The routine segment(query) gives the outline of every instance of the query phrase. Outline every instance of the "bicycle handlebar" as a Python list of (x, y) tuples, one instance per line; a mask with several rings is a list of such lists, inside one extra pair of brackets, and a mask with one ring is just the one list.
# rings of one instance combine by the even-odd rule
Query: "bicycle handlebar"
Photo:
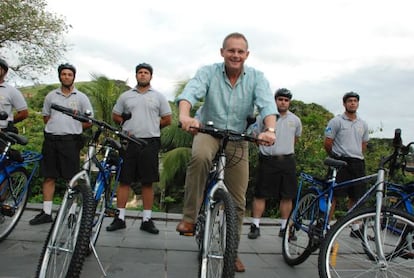
[(257, 137), (251, 136), (244, 133), (241, 133), (230, 130), (224, 129), (220, 129), (213, 126), (195, 127), (191, 126), (190, 128), (198, 130), (198, 132), (205, 133), (217, 138), (230, 140), (228, 141), (234, 141), (243, 140), (256, 143), (268, 143), (267, 141), (262, 139), (258, 139)]
[(392, 176), (397, 169), (401, 167), (403, 169), (402, 165), (399, 164), (397, 160), (400, 155), (404, 156), (408, 154), (410, 150), (410, 146), (414, 144), (414, 142), (411, 142), (405, 146), (402, 141), (401, 136), (401, 129), (397, 128), (394, 133), (394, 137), (392, 143), (394, 150), (391, 154), (387, 156), (382, 158), (380, 162), (380, 168), (383, 168), (386, 163), (390, 162), (389, 171), (390, 169), (390, 176)]
[(120, 130), (103, 121), (98, 120), (85, 114), (81, 114), (76, 110), (75, 110), (55, 104), (51, 104), (51, 108), (61, 112), (81, 122), (90, 123), (91, 123), (100, 127), (98, 128), (109, 130), (122, 139), (124, 139), (130, 141), (139, 145), (144, 146), (148, 144), (145, 140), (131, 136)]
[(28, 144), (28, 139), (25, 137), (12, 132), (2, 131), (0, 131), (0, 138), (4, 140), (13, 144), (26, 145)]

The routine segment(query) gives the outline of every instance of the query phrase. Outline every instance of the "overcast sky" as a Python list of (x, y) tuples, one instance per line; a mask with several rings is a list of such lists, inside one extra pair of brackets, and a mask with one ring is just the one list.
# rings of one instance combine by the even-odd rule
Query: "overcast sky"
[[(153, 0), (149, 1), (127, 0), (112, 1), (92, 0), (74, 0), (70, 1), (48, 0), (48, 9), (65, 17), (67, 23), (73, 26), (66, 38), (73, 48), (67, 55), (67, 60), (78, 67), (77, 81), (91, 80), (90, 73), (101, 74), (113, 79), (126, 80), (131, 87), (135, 85), (135, 66), (141, 62), (149, 62), (154, 68), (152, 86), (161, 91), (171, 100), (177, 83), (192, 77), (200, 66), (222, 61), (219, 50), (226, 34), (236, 31), (245, 34), (249, 42), (250, 55), (246, 63), (264, 72), (270, 83), (273, 91), (281, 87), (287, 87), (292, 91), (294, 99), (319, 104), (335, 114), (343, 113), (342, 96), (347, 91), (357, 91), (361, 96), (359, 114), (368, 122), (370, 129), (375, 132), (370, 137), (392, 137), (395, 128), (401, 128), (404, 141), (414, 140), (414, 0), (304, 0), (300, 1), (262, 0), (249, 1), (219, 0), (200, 1), (194, 0)], [(56, 77), (47, 81), (59, 82)]]

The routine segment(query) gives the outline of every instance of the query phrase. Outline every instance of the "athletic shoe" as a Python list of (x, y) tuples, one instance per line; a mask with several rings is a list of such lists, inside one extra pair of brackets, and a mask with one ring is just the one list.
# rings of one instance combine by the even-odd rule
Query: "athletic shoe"
[(29, 222), (30, 225), (37, 225), (42, 224), (49, 223), (53, 222), (52, 216), (50, 214), (46, 214), (42, 209), (42, 212), (37, 215), (31, 220)]
[(250, 232), (248, 234), (248, 238), (251, 239), (255, 239), (260, 236), (260, 228), (255, 225), (256, 224), (251, 224), (250, 228)]

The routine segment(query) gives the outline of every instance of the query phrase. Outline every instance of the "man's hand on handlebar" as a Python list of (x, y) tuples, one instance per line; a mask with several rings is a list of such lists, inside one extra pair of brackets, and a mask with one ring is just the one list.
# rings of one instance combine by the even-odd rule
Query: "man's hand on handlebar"
[(198, 130), (191, 127), (197, 127), (197, 128), (201, 126), (200, 122), (196, 119), (188, 116), (180, 116), (179, 119), (180, 124), (182, 129), (193, 134), (197, 134)]
[(276, 139), (275, 133), (274, 132), (270, 132), (266, 131), (260, 133), (257, 138), (259, 139), (258, 143), (261, 145), (268, 146), (270, 146), (274, 144)]

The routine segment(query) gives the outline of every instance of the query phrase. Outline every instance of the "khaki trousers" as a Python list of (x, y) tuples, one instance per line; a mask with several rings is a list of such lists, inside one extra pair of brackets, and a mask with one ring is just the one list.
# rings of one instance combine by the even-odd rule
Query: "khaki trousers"
[[(192, 148), (192, 156), (188, 166), (186, 174), (183, 216), (183, 220), (190, 223), (195, 223), (201, 203), (208, 174), (212, 165), (212, 161), (219, 148), (219, 140), (207, 134), (198, 133), (194, 138)], [(225, 177), (224, 181), (227, 188), (232, 196), (235, 203), (239, 225), (239, 237), (245, 212), (246, 200), (245, 196), (248, 185), (249, 170), (248, 155), (248, 144), (245, 140), (240, 142), (229, 142), (226, 148), (226, 153), (227, 159), (225, 171)]]

